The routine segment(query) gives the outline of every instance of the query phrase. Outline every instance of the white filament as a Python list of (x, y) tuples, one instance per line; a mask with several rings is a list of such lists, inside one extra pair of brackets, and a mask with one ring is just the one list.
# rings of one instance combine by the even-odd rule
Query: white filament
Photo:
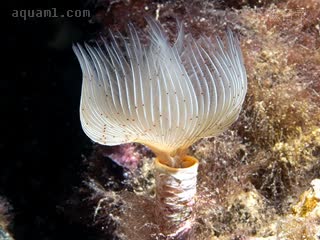
[(194, 39), (189, 35), (185, 36), (181, 25), (176, 43), (172, 47), (160, 25), (152, 20), (148, 20), (150, 28), (150, 43), (146, 46), (142, 44), (134, 27), (129, 25), (128, 39), (119, 34), (110, 33), (110, 42), (104, 41), (103, 46), (75, 45), (73, 49), (81, 65), (83, 77), (80, 112), (81, 123), (84, 131), (93, 141), (106, 145), (115, 145), (131, 142), (139, 142), (170, 154), (180, 149), (185, 149), (201, 138), (217, 135), (230, 126), (238, 117), (247, 89), (247, 79), (239, 43), (237, 39), (229, 29), (226, 34), (227, 40), (226, 46), (218, 36), (213, 39), (205, 37)]

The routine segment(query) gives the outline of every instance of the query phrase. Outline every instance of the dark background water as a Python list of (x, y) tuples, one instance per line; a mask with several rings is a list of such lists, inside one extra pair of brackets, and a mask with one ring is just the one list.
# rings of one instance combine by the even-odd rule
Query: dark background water
[(81, 130), (78, 114), (81, 84), (81, 70), (71, 48), (72, 42), (81, 41), (91, 37), (97, 30), (98, 26), (89, 23), (89, 18), (29, 18), (25, 19), (12, 17), (13, 10), (32, 9), (47, 9), (56, 8), (58, 13), (63, 13), (67, 10), (86, 9), (92, 10), (92, 3), (73, 0), (65, 1), (60, 0), (50, 1), (21, 1), (6, 1), (6, 28), (2, 30), (2, 37), (6, 42), (2, 45), (3, 51), (2, 68), (8, 74), (1, 79), (1, 135), (0, 148), (1, 152), (0, 163), (0, 196), (6, 197), (13, 207), (14, 219), (10, 230), (16, 239), (98, 239), (90, 230), (68, 219), (64, 214), (63, 204), (74, 188), (81, 180), (81, 154), (90, 151), (91, 143)]

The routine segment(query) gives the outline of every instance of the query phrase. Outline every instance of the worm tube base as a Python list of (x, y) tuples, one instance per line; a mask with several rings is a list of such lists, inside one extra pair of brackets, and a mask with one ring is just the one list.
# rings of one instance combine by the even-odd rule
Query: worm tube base
[(165, 235), (170, 239), (189, 239), (192, 234), (192, 227), (194, 219), (193, 208), (195, 203), (195, 199), (197, 180), (198, 160), (190, 156), (185, 156), (182, 160), (182, 168), (173, 168), (161, 163), (158, 158), (155, 161), (156, 194), (156, 211), (157, 221), (161, 231)]

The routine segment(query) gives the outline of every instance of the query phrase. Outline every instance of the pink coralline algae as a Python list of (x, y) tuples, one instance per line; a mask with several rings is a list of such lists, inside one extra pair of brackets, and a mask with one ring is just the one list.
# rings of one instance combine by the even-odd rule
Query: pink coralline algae
[(114, 162), (123, 167), (130, 169), (136, 169), (139, 163), (142, 159), (142, 156), (146, 156), (144, 154), (148, 150), (144, 148), (146, 147), (140, 147), (142, 146), (132, 143), (127, 143), (129, 144), (124, 144), (117, 146), (103, 147), (103, 156), (108, 157), (114, 161)]

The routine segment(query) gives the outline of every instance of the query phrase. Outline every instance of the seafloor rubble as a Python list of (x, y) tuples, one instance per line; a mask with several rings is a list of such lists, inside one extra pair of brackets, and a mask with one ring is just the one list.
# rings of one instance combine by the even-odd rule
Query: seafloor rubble
[[(300, 1), (296, 0), (280, 1), (252, 1), (230, 2), (227, 7), (236, 7), (237, 9), (226, 8), (226, 3), (200, 1), (180, 1), (160, 3), (145, 1), (128, 1), (102, 2), (94, 20), (107, 28), (117, 28), (121, 31), (127, 22), (131, 21), (141, 27), (145, 26), (143, 16), (150, 15), (160, 20), (168, 31), (174, 35), (176, 18), (184, 22), (186, 29), (194, 35), (219, 33), (227, 25), (239, 33), (248, 76), (248, 91), (244, 107), (238, 120), (231, 129), (216, 137), (202, 140), (192, 146), (189, 152), (200, 160), (196, 212), (195, 239), (320, 239), (319, 184), (320, 171), (320, 3), (315, 0)], [(149, 150), (139, 144), (130, 144), (118, 147), (95, 146), (92, 155), (84, 160), (88, 170), (84, 177), (84, 183), (70, 204), (70, 211), (76, 212), (78, 216), (106, 236), (112, 236), (116, 239), (164, 239), (154, 222), (154, 198), (153, 155)]]

